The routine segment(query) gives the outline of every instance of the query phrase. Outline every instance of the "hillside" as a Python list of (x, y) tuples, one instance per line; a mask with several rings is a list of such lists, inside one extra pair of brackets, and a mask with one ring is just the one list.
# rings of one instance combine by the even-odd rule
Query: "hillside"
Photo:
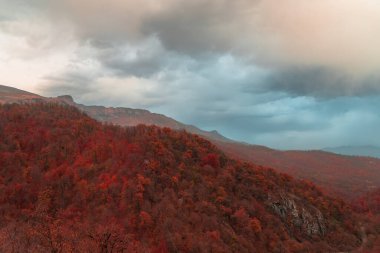
[(53, 102), (70, 105), (74, 106), (85, 112), (91, 117), (102, 122), (106, 122), (124, 126), (135, 126), (140, 124), (151, 125), (155, 125), (161, 127), (167, 127), (178, 130), (183, 130), (206, 137), (210, 139), (228, 142), (233, 141), (221, 135), (216, 131), (205, 131), (191, 125), (184, 124), (164, 115), (153, 113), (147, 110), (117, 107), (89, 106), (76, 103), (70, 95), (64, 95), (56, 97), (45, 97), (11, 87), (0, 85), (0, 103), (17, 103), (40, 102)]
[(360, 246), (360, 237), (358, 219), (342, 201), (325, 196), (311, 183), (296, 180), (267, 168), (231, 160), (208, 141), (182, 131), (175, 131), (165, 128), (141, 126), (125, 128), (103, 125), (85, 115), (73, 107), (47, 103), (0, 105), (0, 252), (215, 252), (328, 252), (347, 251)]
[(25, 91), (11, 87), (2, 85), (0, 85), (0, 103), (16, 103), (23, 100), (30, 100), (43, 98), (41, 96)]
[(217, 146), (227, 154), (237, 159), (275, 168), (279, 171), (287, 173), (298, 178), (310, 180), (325, 189), (330, 193), (344, 198), (350, 200), (376, 188), (380, 187), (380, 160), (375, 158), (347, 156), (339, 155), (322, 151), (280, 151), (271, 149), (261, 146), (247, 145), (236, 143), (232, 143), (218, 142), (214, 141)]
[(362, 252), (375, 253), (380, 252), (380, 191), (380, 187), (359, 197), (353, 200), (351, 204), (356, 212), (360, 214), (361, 217), (366, 219), (365, 224), (366, 222), (366, 239), (367, 243), (362, 247)]
[[(262, 146), (250, 145), (232, 141), (222, 136), (215, 131), (207, 132), (193, 126), (181, 123), (164, 115), (152, 113), (146, 110), (125, 108), (109, 108), (101, 106), (88, 106), (75, 103), (71, 96), (60, 96), (56, 98), (47, 98), (36, 95), (30, 96), (24, 96), (30, 93), (1, 85), (0, 94), (0, 101), (24, 102), (29, 101), (38, 101), (55, 102), (75, 106), (91, 117), (102, 122), (110, 123), (123, 126), (135, 126), (141, 124), (168, 127), (172, 129), (183, 130), (205, 137), (216, 145), (223, 151), (231, 157), (261, 165), (275, 168), (277, 171), (284, 172), (301, 179), (307, 179), (324, 188), (327, 193), (350, 200), (359, 196), (380, 186), (380, 159), (361, 157), (346, 156), (320, 151), (280, 151), (267, 148)], [(11, 99), (8, 94), (12, 94)]]
[(205, 131), (191, 125), (184, 124), (164, 115), (150, 112), (151, 111), (140, 109), (136, 109), (117, 107), (91, 106), (82, 105), (82, 104), (75, 103), (71, 96), (66, 95), (55, 98), (57, 100), (76, 107), (85, 112), (91, 117), (102, 122), (106, 122), (115, 124), (123, 126), (136, 126), (140, 124), (151, 125), (155, 125), (161, 127), (166, 127), (177, 130), (185, 130), (189, 132), (203, 136), (210, 139), (228, 142), (232, 141), (221, 135), (216, 131)]

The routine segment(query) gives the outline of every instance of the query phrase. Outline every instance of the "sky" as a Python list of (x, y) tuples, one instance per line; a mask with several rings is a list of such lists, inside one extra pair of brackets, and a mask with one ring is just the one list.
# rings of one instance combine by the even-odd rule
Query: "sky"
[(195, 125), (206, 130), (217, 130), (229, 138), (280, 149), (314, 149), (346, 145), (380, 145), (380, 0), (233, 0), (0, 0), (0, 83), (48, 96), (71, 94), (76, 101), (84, 104), (143, 108), (172, 117), (182, 122)]

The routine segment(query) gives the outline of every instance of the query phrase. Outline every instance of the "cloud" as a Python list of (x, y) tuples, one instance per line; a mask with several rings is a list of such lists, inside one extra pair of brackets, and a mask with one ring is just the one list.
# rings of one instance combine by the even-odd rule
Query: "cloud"
[[(369, 104), (367, 100), (352, 101), (346, 99), (342, 100), (335, 100), (328, 105), (326, 109), (326, 104), (319, 102), (315, 104), (314, 108), (310, 108), (309, 113), (313, 114), (315, 118), (315, 123), (319, 124), (323, 123), (324, 127), (318, 127), (302, 130), (295, 128), (284, 131), (272, 132), (257, 134), (254, 138), (254, 142), (284, 149), (318, 149), (330, 146), (337, 146), (337, 144), (349, 145), (373, 145), (378, 146), (379, 144), (377, 140), (380, 136), (376, 126), (380, 123), (380, 118), (375, 108), (376, 107), (360, 108), (364, 105), (368, 106)], [(302, 115), (297, 115), (297, 111), (292, 117), (297, 118)], [(377, 96), (372, 102), (380, 99)], [(377, 101), (375, 106), (380, 106)], [(358, 107), (356, 103), (361, 104)]]
[(96, 52), (94, 56), (106, 69), (111, 71), (116, 75), (123, 77), (127, 76), (148, 77), (153, 75), (165, 68), (173, 62), (176, 61), (179, 56), (174, 54), (171, 54), (163, 49), (161, 43), (156, 38), (152, 37), (140, 42), (138, 45), (125, 44), (115, 46), (111, 44), (100, 44), (93, 40), (92, 45), (96, 47)]
[[(203, 59), (208, 56), (230, 54), (246, 61), (246, 65), (254, 65), (273, 70), (277, 70), (281, 73), (286, 72), (289, 68), (298, 69), (302, 67), (327, 69), (339, 76), (346, 75), (346, 79), (356, 79), (356, 86), (367, 86), (366, 78), (378, 72), (380, 67), (380, 33), (378, 29), (380, 22), (380, 3), (376, 0), (366, 0), (359, 2), (355, 0), (327, 0), (317, 1), (295, 0), (238, 0), (234, 1), (220, 0), (145, 0), (141, 1), (129, 0), (55, 0), (51, 1), (41, 0), (20, 0), (3, 5), (5, 11), (0, 11), (0, 15), (14, 20), (14, 31), (19, 31), (30, 44), (31, 48), (50, 48), (58, 42), (67, 43), (74, 34), (81, 43), (91, 42), (95, 47), (103, 46), (99, 60), (123, 74), (150, 75), (162, 66), (162, 57), (171, 58), (176, 55)], [(32, 29), (24, 30), (17, 28), (17, 20), (40, 20), (39, 24), (54, 24), (53, 28), (43, 28), (40, 32)], [(342, 90), (344, 94), (363, 89), (337, 84), (332, 81), (331, 90)], [(155, 43), (161, 47), (158, 52), (149, 52), (149, 47), (141, 48), (146, 41)], [(127, 47), (132, 51), (141, 50), (135, 59), (125, 59), (129, 53)], [(9, 14), (9, 10), (14, 10), (14, 14)]]
[(288, 0), (280, 1), (266, 0), (260, 2), (259, 18), (263, 33), (263, 57), (283, 65), (302, 65), (321, 66), (356, 74), (365, 74), (378, 71), (380, 64), (380, 50), (377, 46), (380, 41), (380, 33), (377, 28), (380, 24), (380, 2), (375, 0), (365, 0), (360, 2), (353, 0), (324, 0), (320, 1)]
[[(191, 0), (18, 0), (12, 1), (0, 0), (0, 69), (2, 73), (0, 82), (51, 96), (70, 93), (79, 102), (90, 104), (99, 104), (149, 109), (210, 130), (217, 129), (226, 135), (240, 140), (279, 147), (318, 147), (357, 143), (362, 140), (369, 143), (380, 138), (374, 130), (380, 122), (376, 109), (380, 106), (376, 100), (379, 96), (380, 40), (380, 3), (376, 0), (323, 0), (319, 1), (299, 0)], [(360, 130), (361, 125), (370, 136), (364, 138), (353, 133)]]
[[(321, 93), (330, 93), (322, 96), (359, 95), (379, 90), (374, 85), (372, 75), (380, 71), (380, 33), (377, 29), (380, 25), (380, 3), (375, 0), (367, 0), (359, 2), (355, 0), (324, 0), (320, 1), (288, 0), (281, 1), (271, 0), (252, 1), (244, 0), (233, 1), (221, 0), (198, 0), (190, 1), (158, 0), (133, 1), (109, 0), (83, 1), (63, 0), (50, 5), (50, 10), (58, 16), (72, 22), (80, 39), (101, 43), (107, 48), (103, 48), (99, 60), (109, 67), (114, 69), (121, 74), (129, 74), (138, 76), (151, 75), (167, 65), (167, 59), (182, 56), (197, 58), (201, 61), (210, 56), (216, 55), (231, 54), (245, 61), (247, 65), (255, 65), (275, 71), (274, 79), (284, 76), (289, 79), (290, 72), (300, 76), (310, 75), (322, 72), (322, 84), (313, 84), (322, 92), (315, 92), (306, 82), (304, 92), (310, 91), (309, 96), (317, 96)], [(124, 57), (136, 50), (140, 50), (134, 59)], [(299, 82), (288, 90), (299, 90)], [(154, 48), (159, 50), (152, 53), (150, 48)], [(148, 42), (150, 47), (141, 47)], [(130, 51), (125, 50), (126, 44)], [(286, 86), (292, 86), (290, 81)]]
[(378, 70), (380, 50), (377, 46), (380, 41), (378, 29), (380, 22), (380, 3), (376, 0), (366, 0), (359, 2), (355, 0), (324, 0), (320, 1), (288, 0), (281, 1), (271, 0), (252, 1), (244, 0), (231, 1), (223, 0), (196, 0), (192, 1), (178, 0), (139, 1), (103, 0), (84, 0), (80, 1), (64, 0), (50, 5), (65, 18), (74, 22), (80, 35), (86, 38), (121, 40), (137, 41), (153, 35), (157, 36), (167, 50), (171, 50), (191, 55), (213, 52), (232, 52), (248, 54), (248, 57), (257, 59), (267, 64), (301, 64), (331, 67), (346, 71), (364, 72)]
[(285, 68), (275, 71), (262, 80), (262, 86), (270, 90), (277, 90), (286, 92), (294, 96), (311, 96), (319, 98), (332, 98), (342, 96), (366, 96), (380, 93), (380, 76), (376, 74), (364, 77), (358, 77), (337, 71), (324, 67), (291, 67), (289, 68)]

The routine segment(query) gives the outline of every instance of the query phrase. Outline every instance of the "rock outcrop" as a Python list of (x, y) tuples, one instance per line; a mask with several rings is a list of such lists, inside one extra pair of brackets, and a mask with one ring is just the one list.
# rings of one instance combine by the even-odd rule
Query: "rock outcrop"
[(279, 196), (268, 196), (268, 204), (275, 213), (288, 225), (288, 229), (296, 236), (300, 233), (305, 234), (310, 237), (322, 237), (326, 234), (327, 230), (326, 222), (322, 214), (318, 209), (295, 196), (290, 194), (284, 193), (280, 193)]

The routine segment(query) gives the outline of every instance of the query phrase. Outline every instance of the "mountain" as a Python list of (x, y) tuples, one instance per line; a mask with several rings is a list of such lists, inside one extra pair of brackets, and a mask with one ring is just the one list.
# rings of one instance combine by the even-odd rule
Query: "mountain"
[(372, 146), (341, 146), (339, 147), (325, 148), (322, 150), (329, 152), (335, 153), (338, 154), (354, 156), (364, 156), (378, 158), (380, 159), (380, 147)]
[(237, 159), (261, 165), (272, 167), (281, 172), (287, 173), (298, 178), (310, 180), (320, 186), (332, 195), (342, 197), (348, 201), (376, 188), (380, 187), (380, 159), (365, 157), (339, 155), (323, 151), (279, 151), (265, 147), (238, 143), (230, 143), (215, 141), (213, 142), (228, 155)]
[(89, 117), (75, 107), (58, 103), (0, 104), (0, 252), (211, 252), (327, 252), (350, 251), (360, 246), (363, 239), (360, 233), (360, 220), (343, 201), (326, 196), (311, 183), (294, 179), (287, 175), (278, 173), (271, 169), (231, 159), (207, 140), (186, 132), (152, 126), (123, 127), (102, 124)]
[(21, 100), (30, 100), (43, 98), (41, 96), (31, 93), (18, 89), (12, 87), (0, 85), (0, 103), (16, 103), (20, 101)]
[(204, 131), (194, 126), (181, 123), (171, 118), (161, 114), (152, 113), (147, 110), (115, 107), (93, 106), (88, 106), (76, 103), (70, 95), (66, 95), (50, 98), (41, 96), (11, 87), (0, 85), (0, 103), (38, 102), (53, 102), (66, 104), (74, 106), (85, 112), (90, 116), (102, 122), (106, 122), (124, 126), (135, 126), (140, 124), (151, 125), (155, 125), (161, 127), (167, 127), (178, 130), (183, 130), (206, 137), (210, 139), (228, 142), (233, 141), (221, 135), (216, 131)]
[(211, 139), (227, 142), (231, 142), (232, 141), (221, 135), (216, 131), (204, 131), (194, 126), (181, 123), (171, 118), (164, 115), (160, 114), (153, 113), (147, 110), (139, 109), (124, 108), (120, 107), (114, 108), (115, 107), (93, 106), (88, 106), (80, 104), (75, 103), (72, 97), (68, 95), (64, 95), (53, 99), (63, 102), (67, 104), (72, 105), (87, 113), (89, 116), (102, 122), (112, 123), (117, 125), (126, 126), (136, 126), (140, 124), (149, 125), (155, 125), (161, 127), (166, 127), (177, 130), (185, 130), (191, 133), (197, 134)]
[(48, 98), (36, 95), (9, 87), (4, 86), (0, 86), (0, 101), (25, 102), (36, 102), (41, 101), (58, 103), (70, 105), (77, 107), (91, 117), (100, 121), (123, 126), (135, 126), (140, 124), (153, 125), (179, 130), (184, 130), (202, 136), (213, 142), (217, 147), (230, 156), (237, 159), (265, 166), (273, 167), (278, 171), (286, 173), (298, 178), (310, 180), (323, 188), (329, 194), (351, 200), (367, 192), (380, 187), (380, 159), (365, 157), (358, 157), (339, 155), (322, 151), (284, 151), (274, 150), (263, 146), (251, 145), (233, 141), (224, 137), (215, 131), (207, 132), (193, 126), (181, 123), (164, 115), (152, 113), (146, 110), (125, 108), (112, 108), (100, 106), (88, 106), (75, 103), (72, 97), (67, 95), (54, 98)]

